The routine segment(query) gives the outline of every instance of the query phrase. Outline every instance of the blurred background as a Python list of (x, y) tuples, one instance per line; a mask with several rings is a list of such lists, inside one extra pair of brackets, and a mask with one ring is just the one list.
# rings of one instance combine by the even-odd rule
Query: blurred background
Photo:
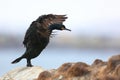
[(23, 54), (25, 50), (25, 49), (22, 43), (24, 38), (25, 33), (32, 21), (36, 20), (40, 15), (53, 13), (51, 14), (66, 14), (69, 18), (63, 23), (67, 26), (66, 27), (72, 30), (71, 32), (65, 31), (54, 31), (55, 35), (51, 39), (50, 43), (47, 47), (41, 54), (40, 56), (32, 60), (33, 65), (37, 66), (41, 66), (46, 69), (57, 68), (61, 65), (66, 62), (84, 62), (90, 64), (96, 59), (101, 59), (105, 61), (111, 56), (116, 54), (120, 54), (120, 0), (0, 0), (0, 64), (0, 76), (1, 76), (8, 71), (17, 67), (26, 66), (26, 60), (23, 60), (17, 64), (11, 64), (12, 61)]

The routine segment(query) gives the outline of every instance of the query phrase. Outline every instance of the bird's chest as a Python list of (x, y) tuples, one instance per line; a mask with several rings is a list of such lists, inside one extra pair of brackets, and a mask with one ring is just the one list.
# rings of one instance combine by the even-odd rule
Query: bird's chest
[(44, 45), (47, 45), (49, 43), (49, 39), (48, 38), (44, 38), (40, 40), (40, 43)]
[(41, 47), (45, 48), (49, 42), (49, 31), (47, 30), (39, 30), (38, 28), (36, 36), (37, 37), (37, 41), (38, 43), (37, 44)]
[(47, 37), (43, 37), (39, 36), (38, 39), (39, 37), (37, 45), (39, 45), (39, 47), (44, 48), (46, 47), (49, 42), (49, 38)]

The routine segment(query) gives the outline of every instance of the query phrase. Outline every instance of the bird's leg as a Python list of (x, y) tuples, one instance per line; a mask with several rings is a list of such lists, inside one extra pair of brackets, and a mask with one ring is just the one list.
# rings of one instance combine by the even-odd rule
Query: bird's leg
[(27, 59), (27, 67), (32, 67), (33, 65), (31, 63), (31, 59)]

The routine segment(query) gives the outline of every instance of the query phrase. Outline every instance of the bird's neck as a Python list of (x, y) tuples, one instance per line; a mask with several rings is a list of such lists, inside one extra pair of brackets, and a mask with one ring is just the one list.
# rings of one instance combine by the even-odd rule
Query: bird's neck
[(56, 29), (56, 26), (51, 25), (50, 27), (49, 25), (49, 28), (50, 32), (51, 32)]

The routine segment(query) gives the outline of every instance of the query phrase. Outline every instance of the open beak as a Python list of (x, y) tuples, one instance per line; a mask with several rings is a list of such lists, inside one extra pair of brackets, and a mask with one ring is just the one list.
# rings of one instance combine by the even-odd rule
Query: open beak
[(66, 28), (63, 30), (71, 31), (71, 30)]

